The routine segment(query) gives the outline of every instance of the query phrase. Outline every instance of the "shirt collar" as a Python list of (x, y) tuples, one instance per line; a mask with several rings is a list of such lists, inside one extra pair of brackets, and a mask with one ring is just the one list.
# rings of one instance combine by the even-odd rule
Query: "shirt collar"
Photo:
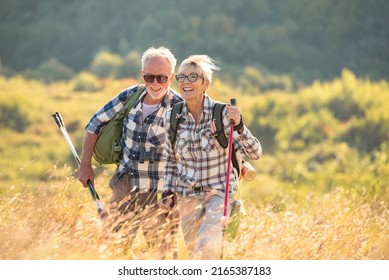
[(206, 114), (210, 115), (212, 114), (212, 110), (214, 105), (214, 101), (212, 100), (211, 99), (207, 94), (204, 95), (203, 108), (203, 112)]
[[(203, 113), (207, 115), (211, 115), (212, 114), (212, 110), (215, 103), (205, 92), (203, 102)], [(182, 113), (184, 114), (188, 114), (189, 112), (186, 103), (186, 101), (184, 101), (185, 106), (183, 107), (185, 108)]]

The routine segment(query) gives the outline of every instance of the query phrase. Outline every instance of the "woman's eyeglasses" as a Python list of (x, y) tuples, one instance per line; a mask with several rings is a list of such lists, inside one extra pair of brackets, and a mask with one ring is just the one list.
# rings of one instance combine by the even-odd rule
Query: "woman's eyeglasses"
[(200, 75), (196, 74), (191, 74), (187, 75), (181, 74), (179, 74), (175, 76), (176, 79), (178, 83), (183, 83), (187, 77), (188, 81), (189, 79), (189, 82), (195, 82), (199, 77), (204, 79), (204, 77)]
[(168, 80), (168, 76), (162, 75), (157, 75), (147, 74), (142, 76), (145, 82), (149, 83), (153, 83), (156, 78), (159, 84), (163, 84), (167, 82)]

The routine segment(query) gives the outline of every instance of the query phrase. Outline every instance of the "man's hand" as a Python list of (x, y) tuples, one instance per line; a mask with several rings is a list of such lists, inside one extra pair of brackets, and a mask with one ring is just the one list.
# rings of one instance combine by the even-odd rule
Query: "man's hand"
[(89, 166), (85, 164), (86, 165), (80, 165), (79, 173), (78, 178), (79, 180), (85, 188), (88, 187), (87, 182), (89, 179), (94, 186), (94, 172), (91, 166), (89, 164)]
[(162, 197), (160, 201), (159, 202), (159, 207), (163, 209), (167, 212), (170, 212), (172, 208), (176, 205), (177, 205), (177, 197), (175, 193), (169, 190), (166, 190), (162, 192)]
[(84, 138), (82, 155), (79, 172), (78, 178), (81, 183), (82, 183), (84, 187), (88, 187), (87, 182), (89, 179), (94, 186), (94, 172), (92, 168), (92, 157), (94, 149), (98, 136), (98, 135), (87, 132)]

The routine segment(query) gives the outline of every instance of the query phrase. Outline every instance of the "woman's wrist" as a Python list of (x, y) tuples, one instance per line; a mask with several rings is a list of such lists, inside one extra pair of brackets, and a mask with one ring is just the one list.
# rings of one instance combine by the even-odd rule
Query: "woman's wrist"
[(241, 116), (240, 122), (239, 124), (234, 126), (234, 131), (242, 132), (240, 131), (242, 130), (244, 126), (242, 114)]

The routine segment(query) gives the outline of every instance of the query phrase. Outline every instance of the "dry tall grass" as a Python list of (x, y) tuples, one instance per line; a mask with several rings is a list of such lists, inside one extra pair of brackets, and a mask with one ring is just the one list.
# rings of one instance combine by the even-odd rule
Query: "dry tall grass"
[[(286, 205), (285, 209), (280, 209), (269, 203), (262, 206), (247, 206), (249, 216), (242, 219), (238, 239), (225, 247), (225, 259), (269, 259), (273, 260), (296, 259), (304, 260), (373, 259), (389, 259), (389, 208), (387, 204), (377, 199), (368, 199), (362, 195), (357, 195), (342, 189), (338, 189), (327, 194), (307, 197), (310, 203)], [(0, 237), (2, 241), (0, 245), (0, 259), (41, 259), (161, 259), (159, 251), (148, 247), (141, 235), (138, 235), (133, 244), (129, 245), (127, 238), (117, 234), (107, 235), (103, 222), (99, 219), (87, 190), (83, 188), (74, 177), (67, 175), (71, 172), (67, 166), (64, 170), (52, 170), (54, 182), (28, 186), (10, 186), (0, 200)], [(103, 173), (96, 181), (97, 189), (103, 200), (109, 198), (109, 189), (105, 186), (109, 176)], [(188, 259), (182, 238), (180, 239), (180, 259)]]

